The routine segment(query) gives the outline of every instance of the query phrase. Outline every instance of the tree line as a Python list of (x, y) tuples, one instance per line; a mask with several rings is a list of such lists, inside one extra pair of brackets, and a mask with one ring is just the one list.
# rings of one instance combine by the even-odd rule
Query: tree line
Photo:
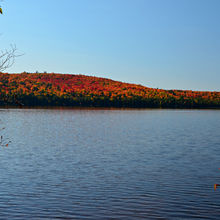
[(0, 73), (0, 106), (69, 106), (102, 107), (126, 107), (171, 108), (220, 108), (220, 92), (206, 92), (183, 90), (166, 90), (150, 88), (139, 85), (124, 83), (108, 79), (90, 76), (65, 74), (31, 73), (25, 73), (18, 74), (14, 74)]

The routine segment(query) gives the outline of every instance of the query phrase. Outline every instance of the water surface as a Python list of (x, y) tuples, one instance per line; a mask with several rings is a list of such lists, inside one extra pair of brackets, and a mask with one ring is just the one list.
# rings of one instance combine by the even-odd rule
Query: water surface
[(213, 183), (220, 183), (220, 120), (220, 110), (104, 110), (70, 109), (66, 110), (52, 109), (0, 109), (1, 127), (6, 127), (1, 133), (5, 141), (10, 140), (9, 147), (0, 147), (0, 219), (176, 219), (220, 219), (220, 191), (213, 191)]

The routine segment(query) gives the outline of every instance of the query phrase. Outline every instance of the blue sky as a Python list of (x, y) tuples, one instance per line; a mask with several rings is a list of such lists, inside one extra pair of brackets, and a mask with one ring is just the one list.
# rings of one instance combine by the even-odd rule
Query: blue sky
[(0, 18), (1, 33), (0, 38), (0, 49), (9, 48), (10, 44), (15, 44), (23, 56), (18, 58), (8, 72), (29, 72), (42, 71), (61, 73), (77, 73), (109, 78), (126, 82), (136, 83), (155, 88), (174, 89), (213, 90), (220, 91), (220, 0), (214, 0), (61, 0), (18, 0), (5, 0), (1, 3), (4, 13)]

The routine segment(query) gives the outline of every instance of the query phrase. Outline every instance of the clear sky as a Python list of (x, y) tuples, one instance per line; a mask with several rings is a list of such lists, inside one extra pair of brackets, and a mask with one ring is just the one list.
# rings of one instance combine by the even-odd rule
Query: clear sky
[(5, 0), (0, 3), (3, 9), (4, 15), (0, 17), (1, 34), (0, 39), (0, 49), (9, 48), (10, 44), (16, 44), (20, 52), (25, 54), (16, 60), (14, 65), (7, 72), (27, 72), (43, 71), (59, 73), (77, 73), (109, 78), (126, 82), (136, 83), (155, 88), (174, 89), (213, 90), (220, 91), (220, 0), (58, 0)]

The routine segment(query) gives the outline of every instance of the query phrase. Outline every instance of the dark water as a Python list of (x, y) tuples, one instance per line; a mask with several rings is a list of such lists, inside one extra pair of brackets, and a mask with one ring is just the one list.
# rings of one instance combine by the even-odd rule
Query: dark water
[(220, 110), (202, 110), (76, 110), (0, 109), (1, 127), (6, 127), (1, 133), (5, 142), (11, 140), (9, 147), (0, 147), (0, 219), (156, 219), (220, 219), (220, 189), (214, 192), (213, 187), (214, 183), (220, 183), (220, 129)]

